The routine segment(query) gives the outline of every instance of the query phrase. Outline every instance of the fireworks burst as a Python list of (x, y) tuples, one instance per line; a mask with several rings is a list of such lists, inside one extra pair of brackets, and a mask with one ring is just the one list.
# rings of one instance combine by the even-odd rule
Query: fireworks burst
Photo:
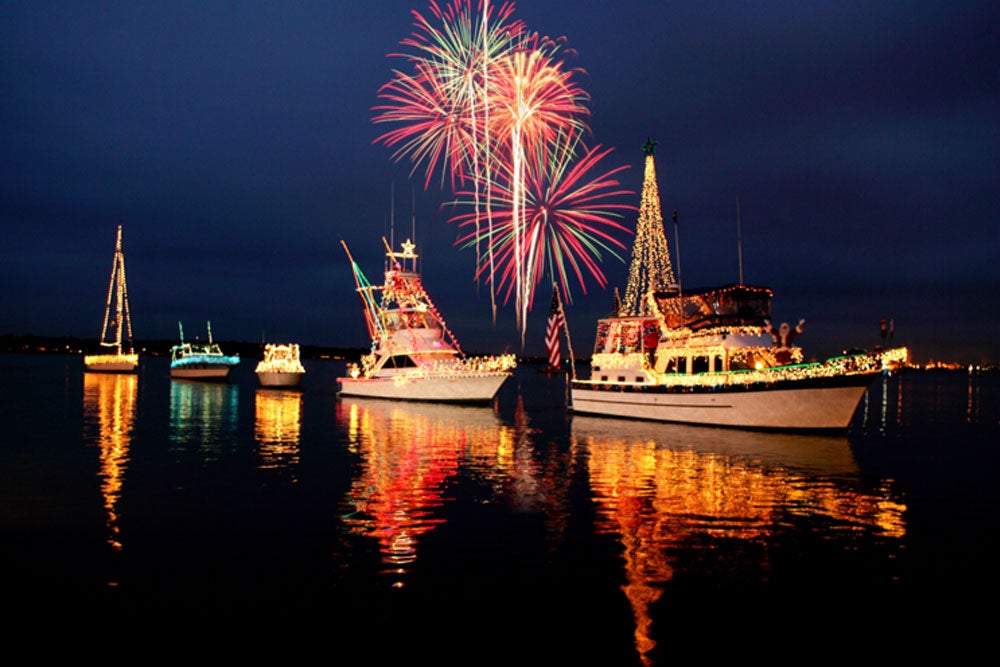
[(410, 159), (413, 176), (422, 166), (425, 190), (437, 172), (467, 211), (452, 218), (465, 229), (456, 244), (476, 248), (476, 279), (488, 282), (496, 320), (496, 290), (505, 289), (505, 304), (513, 297), (523, 345), (527, 315), (546, 270), (562, 280), (565, 297), (570, 297), (567, 279), (573, 275), (585, 293), (587, 275), (603, 286), (607, 284), (599, 265), (604, 251), (622, 259), (613, 249), (624, 245), (610, 234), (628, 230), (616, 220), (622, 210), (635, 208), (614, 202), (631, 193), (620, 189), (613, 175), (626, 167), (619, 167), (594, 178), (588, 175), (611, 150), (587, 149), (580, 138), (589, 131), (586, 124), (588, 95), (575, 81), (576, 71), (559, 59), (564, 51), (560, 43), (530, 32), (522, 22), (512, 18), (514, 4), (506, 1), (495, 10), (487, 0), (453, 0), (447, 5), (431, 0), (428, 15), (413, 11), (415, 31), (400, 43), (409, 52), (389, 54), (406, 60), (412, 71), (393, 70), (393, 78), (379, 89), (373, 122), (397, 124), (373, 140), (393, 149), (393, 160)]

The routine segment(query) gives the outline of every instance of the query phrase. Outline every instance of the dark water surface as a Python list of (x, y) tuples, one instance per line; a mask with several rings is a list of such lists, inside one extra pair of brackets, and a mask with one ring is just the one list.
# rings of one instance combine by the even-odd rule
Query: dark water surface
[(22, 641), (37, 649), (132, 664), (194, 658), (332, 664), (661, 665), (735, 658), (776, 663), (945, 658), (962, 664), (995, 633), (1000, 503), (1000, 375), (912, 371), (879, 379), (868, 393), (847, 437), (767, 434), (574, 416), (566, 410), (566, 378), (520, 368), (490, 407), (453, 407), (337, 398), (335, 388), (343, 361), (305, 361), (307, 373), (299, 390), (260, 389), (248, 358), (226, 385), (170, 380), (165, 358), (146, 358), (135, 376), (84, 374), (81, 357), (58, 355), (0, 355), (0, 516), (6, 637), (10, 650)]

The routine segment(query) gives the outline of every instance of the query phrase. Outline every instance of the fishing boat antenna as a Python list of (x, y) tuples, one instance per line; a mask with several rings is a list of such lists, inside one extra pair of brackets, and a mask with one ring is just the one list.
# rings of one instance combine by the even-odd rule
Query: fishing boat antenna
[(182, 322), (178, 321), (180, 339), (180, 343), (183, 344), (184, 340), (183, 329)]
[(211, 344), (213, 343), (212, 336), (211, 325), (210, 321), (207, 321), (207, 325), (208, 343)]
[(740, 213), (739, 197), (736, 198), (737, 214), (737, 226), (738, 248), (739, 279), (739, 284), (744, 285), (743, 270), (742, 245)]
[(681, 263), (679, 242), (678, 219), (678, 212), (675, 208), (672, 215), (675, 231), (675, 247), (677, 258), (677, 279), (678, 291), (682, 292)]

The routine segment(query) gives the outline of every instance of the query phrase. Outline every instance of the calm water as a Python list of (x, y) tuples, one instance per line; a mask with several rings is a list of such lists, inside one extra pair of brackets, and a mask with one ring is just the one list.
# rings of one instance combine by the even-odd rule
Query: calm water
[(566, 379), (521, 368), (490, 407), (450, 407), (336, 398), (335, 381), (343, 361), (308, 361), (300, 390), (260, 389), (247, 359), (227, 385), (171, 381), (166, 358), (144, 359), (136, 376), (85, 374), (79, 356), (0, 355), (2, 431), (0, 438), (0, 505), (7, 639), (38, 631), (56, 647), (72, 635), (75, 654), (147, 662), (170, 654), (344, 664), (660, 665), (730, 655), (779, 662), (841, 657), (927, 655), (930, 648), (957, 659), (986, 638), (976, 630), (989, 620), (976, 607), (996, 604), (1000, 444), (999, 375), (909, 372), (879, 380), (867, 395), (848, 437), (763, 434), (574, 416), (566, 411)]

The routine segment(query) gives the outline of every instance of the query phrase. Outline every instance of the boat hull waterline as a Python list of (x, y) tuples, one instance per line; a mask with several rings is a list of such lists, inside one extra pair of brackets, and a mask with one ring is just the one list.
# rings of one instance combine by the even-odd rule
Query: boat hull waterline
[(346, 396), (402, 400), (474, 403), (489, 403), (497, 393), (510, 374), (503, 373), (487, 375), (458, 375), (452, 374), (442, 377), (428, 377), (406, 378), (402, 376), (375, 378), (355, 378), (345, 377), (339, 378), (340, 385), (339, 394)]
[(861, 399), (873, 381), (874, 374), (831, 379), (829, 386), (810, 386), (801, 382), (756, 389), (732, 389), (691, 392), (666, 389), (654, 386), (624, 389), (620, 387), (590, 388), (575, 385), (571, 391), (572, 411), (578, 413), (667, 422), (725, 427), (760, 429), (821, 430), (842, 430), (848, 427)]
[(105, 355), (85, 356), (85, 371), (90, 372), (115, 373), (126, 373), (134, 371), (137, 367), (138, 363), (138, 354), (131, 354), (129, 355)]
[(227, 380), (230, 374), (232, 366), (204, 366), (202, 367), (191, 366), (171, 368), (170, 374), (172, 378), (198, 380)]
[(297, 387), (301, 384), (302, 373), (294, 372), (258, 372), (257, 375), (261, 386), (268, 387)]

